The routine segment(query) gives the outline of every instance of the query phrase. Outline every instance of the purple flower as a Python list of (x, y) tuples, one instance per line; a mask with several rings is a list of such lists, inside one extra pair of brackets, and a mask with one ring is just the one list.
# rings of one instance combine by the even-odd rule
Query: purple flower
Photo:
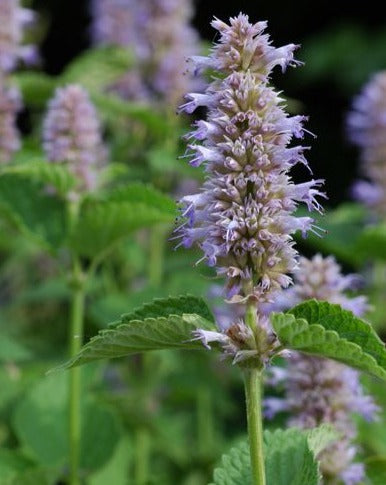
[(21, 46), (24, 26), (29, 24), (34, 20), (34, 15), (32, 11), (27, 9), (21, 8), (19, 0), (1, 0), (0, 5), (0, 75), (5, 72), (6, 73), (13, 70), (16, 66), (18, 60), (21, 59), (28, 63), (36, 59), (36, 52), (34, 47), (27, 45)]
[(311, 260), (303, 257), (299, 258), (299, 265), (294, 274), (295, 281), (295, 285), (284, 292), (278, 293), (275, 303), (268, 306), (268, 311), (279, 311), (288, 309), (303, 301), (313, 298), (337, 304), (359, 316), (363, 315), (369, 308), (367, 298), (363, 296), (349, 297), (345, 292), (349, 290), (356, 290), (361, 283), (361, 277), (355, 274), (343, 275), (340, 267), (333, 256), (324, 257), (317, 253)]
[(7, 87), (0, 84), (0, 164), (6, 163), (10, 161), (13, 153), (20, 148), (20, 139), (18, 130), (16, 124), (17, 113), (21, 108), (21, 97), (17, 88), (13, 87)]
[(94, 42), (98, 44), (106, 44), (123, 46), (134, 45), (138, 38), (138, 33), (139, 27), (136, 22), (136, 10), (138, 2), (134, 0), (93, 0), (92, 3), (93, 16), (92, 35)]
[(182, 94), (192, 87), (193, 77), (186, 65), (186, 58), (198, 52), (198, 37), (195, 30), (188, 24), (192, 15), (191, 0), (144, 0), (140, 2), (132, 0), (93, 0), (93, 13), (94, 19), (93, 32), (94, 42), (101, 44), (114, 44), (132, 48), (136, 58), (136, 62), (130, 72), (111, 87), (124, 98), (145, 100), (156, 97), (169, 103), (172, 108), (180, 101)]
[[(312, 428), (324, 423), (332, 423), (341, 434), (341, 438), (323, 451), (319, 457), (321, 462), (321, 470), (325, 479), (339, 479), (346, 485), (351, 485), (361, 482), (364, 477), (362, 464), (353, 463), (357, 450), (354, 441), (356, 434), (356, 426), (350, 414), (356, 413), (368, 420), (373, 420), (378, 409), (370, 396), (365, 395), (361, 386), (358, 372), (336, 361), (293, 353), (288, 360), (288, 368), (273, 372), (273, 385), (281, 381), (286, 391), (285, 399), (269, 398), (265, 400), (265, 412), (267, 417), (272, 418), (277, 412), (288, 411), (291, 415), (287, 424), (304, 428)], [(324, 258), (318, 254), (310, 260), (300, 257), (299, 266), (294, 276), (295, 282), (293, 287), (283, 292), (280, 301), (281, 309), (286, 309), (304, 300), (314, 298), (340, 304), (360, 316), (369, 308), (365, 297), (348, 297), (344, 292), (357, 288), (359, 278), (355, 275), (342, 275), (340, 268), (332, 257)]]
[(95, 109), (89, 98), (88, 94), (83, 87), (76, 85), (69, 85), (62, 88), (58, 88), (53, 99), (49, 103), (47, 113), (43, 127), (43, 145), (47, 157), (50, 162), (67, 164), (70, 170), (79, 179), (78, 190), (93, 190), (97, 184), (97, 170), (105, 162), (106, 152), (102, 143), (99, 120)]
[(376, 210), (381, 217), (386, 217), (386, 71), (375, 74), (370, 81), (365, 85), (360, 95), (355, 98), (352, 109), (347, 118), (348, 133), (351, 141), (361, 149), (362, 173), (370, 182), (361, 181), (357, 182), (353, 189), (353, 196)]
[(298, 203), (305, 203), (309, 210), (322, 210), (315, 197), (322, 195), (318, 189), (322, 181), (317, 180), (297, 185), (292, 182), (288, 172), (297, 163), (307, 164), (302, 146), (287, 146), (295, 138), (301, 137), (303, 117), (291, 117), (285, 112), (282, 99), (269, 83), (269, 77), (273, 68), (278, 65), (284, 70), (287, 65), (297, 65), (292, 55), (297, 46), (292, 44), (278, 49), (272, 46), (268, 35), (263, 33), (267, 23), (250, 24), (247, 16), (241, 14), (236, 18), (231, 18), (230, 26), (216, 19), (211, 25), (221, 33), (209, 57), (196, 57), (192, 59), (197, 71), (208, 67), (216, 73), (204, 93), (189, 93), (181, 110), (191, 114), (199, 105), (207, 108), (207, 120), (195, 123), (195, 129), (188, 137), (191, 141), (188, 148), (193, 166), (203, 165), (208, 176), (200, 193), (182, 198), (183, 214), (190, 216), (179, 228), (183, 246), (200, 245), (207, 264), (216, 268), (218, 274), (226, 277), (229, 297), (235, 301), (252, 296), (261, 304), (269, 299), (275, 290), (286, 287), (292, 282), (288, 274), (297, 268), (297, 254), (291, 234), (299, 230), (305, 233), (312, 228), (313, 218), (293, 216)]

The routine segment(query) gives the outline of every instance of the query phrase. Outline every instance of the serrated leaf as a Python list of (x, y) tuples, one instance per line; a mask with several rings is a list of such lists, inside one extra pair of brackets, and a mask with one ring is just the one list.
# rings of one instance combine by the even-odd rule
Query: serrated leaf
[(267, 485), (317, 485), (319, 482), (319, 476), (318, 465), (314, 454), (310, 448), (308, 441), (308, 432), (295, 428), (291, 428), (286, 430), (277, 430), (272, 433), (267, 430), (264, 434), (264, 439), (266, 446), (266, 454), (265, 461)]
[(271, 318), (272, 324), (282, 345), (287, 348), (319, 356), (333, 359), (386, 380), (386, 351), (385, 346), (369, 324), (338, 305), (310, 300), (294, 307), (285, 314), (273, 314)]
[(363, 229), (357, 243), (357, 250), (362, 256), (364, 260), (377, 260), (386, 261), (386, 224), (381, 224), (374, 226), (369, 226)]
[(32, 178), (26, 177), (20, 174), (12, 173), (5, 173), (0, 175), (0, 216), (17, 226), (22, 232), (35, 240), (46, 248), (57, 249), (61, 244), (65, 238), (66, 226), (66, 206), (65, 201), (58, 198), (47, 193), (45, 185), (38, 182)]
[[(145, 305), (132, 314), (123, 315), (119, 321), (113, 323), (112, 327), (101, 331), (86, 344), (75, 358), (56, 369), (61, 370), (101, 359), (122, 357), (133, 354), (151, 350), (176, 349), (203, 349), (201, 341), (193, 339), (192, 332), (199, 328), (209, 330), (214, 330), (215, 326), (212, 319), (210, 320), (200, 314), (194, 313), (183, 313), (184, 310), (192, 311), (192, 307), (204, 315), (209, 316), (206, 305), (202, 305), (201, 300), (191, 297), (171, 298), (167, 300), (156, 301), (149, 305)], [(158, 307), (163, 317), (145, 317), (146, 314), (155, 315)], [(135, 319), (131, 319), (134, 314)]]
[(330, 424), (323, 424), (317, 428), (312, 429), (307, 432), (307, 438), (309, 449), (314, 453), (315, 457), (329, 445), (341, 437), (340, 433)]
[(213, 482), (209, 485), (252, 485), (251, 465), (250, 461), (249, 446), (247, 442), (243, 441), (231, 449), (229, 453), (223, 455), (221, 462), (221, 466), (214, 470)]
[(173, 221), (175, 213), (171, 206), (167, 207), (159, 206), (153, 202), (136, 202), (133, 196), (132, 201), (128, 197), (124, 200), (111, 201), (89, 200), (85, 201), (82, 205), (77, 222), (70, 236), (70, 245), (80, 256), (92, 258), (97, 256), (106, 251), (136, 230), (163, 222), (167, 223)]
[(78, 83), (85, 87), (89, 92), (102, 92), (110, 85), (128, 71), (133, 60), (132, 53), (126, 48), (119, 46), (102, 46), (100, 47), (91, 49), (76, 57), (67, 67), (61, 77), (62, 82), (67, 83)]
[[(190, 295), (184, 295), (186, 296), (173, 297), (158, 299), (154, 299), (152, 302), (145, 304), (131, 312), (122, 316), (121, 320), (118, 324), (123, 320), (127, 321), (136, 320), (142, 320), (146, 318), (155, 318), (164, 317), (166, 318), (170, 315), (177, 315), (181, 316), (185, 314), (195, 314), (202, 317), (202, 318), (214, 323), (214, 317), (205, 301), (201, 298)], [(111, 325), (116, 325), (116, 323), (112, 323)]]
[[(337, 438), (337, 434), (330, 426), (323, 426), (310, 431), (291, 428), (286, 430), (264, 431), (264, 444), (266, 479), (267, 485), (317, 485), (319, 481), (319, 473), (316, 455), (330, 443)], [(223, 456), (221, 466), (215, 469), (213, 485), (251, 485), (252, 483), (250, 459), (248, 441), (242, 441), (227, 454)]]
[(2, 174), (13, 174), (22, 176), (34, 180), (39, 183), (52, 187), (60, 194), (66, 194), (70, 189), (74, 187), (76, 183), (76, 179), (68, 170), (64, 164), (50, 163), (46, 160), (38, 159), (34, 158), (27, 161), (28, 162), (7, 166), (2, 169)]

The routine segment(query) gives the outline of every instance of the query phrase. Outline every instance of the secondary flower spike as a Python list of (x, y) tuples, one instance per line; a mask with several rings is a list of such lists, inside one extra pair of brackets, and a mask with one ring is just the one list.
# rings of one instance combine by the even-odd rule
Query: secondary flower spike
[(369, 181), (362, 180), (357, 182), (353, 188), (354, 197), (376, 210), (381, 218), (386, 218), (386, 71), (375, 74), (370, 81), (365, 85), (360, 95), (354, 99), (352, 112), (348, 114), (347, 123), (349, 136), (352, 142), (361, 148), (362, 173)]
[(97, 184), (97, 176), (98, 168), (105, 162), (106, 152), (102, 142), (100, 123), (95, 109), (89, 98), (88, 94), (84, 88), (78, 85), (69, 85), (57, 89), (54, 98), (49, 102), (47, 114), (43, 126), (43, 145), (48, 161), (56, 163), (66, 163), (71, 171), (79, 179), (78, 190), (93, 190)]
[[(284, 383), (285, 399), (275, 398), (267, 398), (265, 404), (267, 417), (271, 417), (280, 411), (290, 412), (289, 425), (304, 428), (313, 428), (324, 423), (331, 423), (341, 434), (341, 438), (325, 449), (319, 457), (321, 464), (321, 471), (326, 483), (342, 483), (349, 485), (360, 483), (364, 480), (364, 465), (354, 461), (358, 450), (354, 442), (356, 435), (356, 426), (351, 413), (361, 414), (367, 420), (373, 419), (377, 408), (370, 396), (365, 395), (361, 386), (358, 372), (344, 365), (331, 360), (293, 353), (288, 360), (288, 369), (274, 368), (272, 384)], [(344, 292), (355, 287), (358, 277), (354, 275), (343, 276), (340, 268), (332, 257), (324, 258), (317, 254), (312, 260), (301, 257), (298, 270), (295, 276), (295, 285), (285, 292), (280, 301), (281, 309), (287, 309), (304, 300), (314, 298), (340, 304), (360, 317), (367, 309), (366, 297), (349, 298)]]
[(20, 139), (18, 130), (16, 124), (17, 113), (21, 108), (21, 97), (19, 91), (14, 87), (7, 87), (0, 82), (0, 164), (6, 163), (10, 161), (12, 154), (20, 148)]
[(143, 0), (139, 1), (131, 0), (94, 0), (92, 4), (94, 21), (93, 26), (93, 35), (95, 43), (125, 46), (132, 49), (135, 57), (134, 64), (130, 71), (114, 84), (111, 88), (124, 98), (137, 99), (159, 99), (165, 101), (173, 110), (185, 92), (192, 87), (193, 77), (186, 69), (186, 57), (198, 53), (199, 49), (197, 34), (190, 24), (193, 10), (191, 0)]
[(270, 74), (275, 66), (285, 67), (298, 65), (293, 56), (296, 46), (292, 44), (278, 48), (272, 46), (268, 35), (264, 33), (267, 22), (250, 23), (246, 15), (230, 19), (230, 25), (216, 19), (211, 24), (219, 33), (219, 38), (208, 57), (195, 57), (190, 60), (198, 72), (206, 68), (212, 69), (212, 81), (203, 93), (186, 94), (186, 102), (180, 109), (190, 114), (200, 106), (207, 109), (206, 120), (197, 121), (194, 131), (188, 135), (190, 164), (194, 166), (204, 166), (207, 177), (200, 192), (181, 199), (183, 222), (178, 230), (184, 246), (200, 245), (206, 263), (217, 268), (217, 274), (226, 276), (228, 295), (234, 301), (244, 301), (246, 297), (255, 299), (258, 306), (269, 300), (273, 291), (287, 287), (292, 280), (288, 275), (297, 267), (297, 255), (292, 236), (298, 229), (304, 234), (313, 229), (313, 219), (309, 217), (296, 217), (294, 213), (299, 203), (305, 203), (309, 210), (322, 211), (317, 199), (322, 180), (313, 180), (299, 184), (293, 183), (289, 175), (290, 168), (299, 163), (309, 167), (304, 155), (305, 147), (300, 145), (288, 146), (293, 139), (302, 138), (304, 116), (290, 116), (285, 112), (283, 99), (270, 84)]
[(24, 26), (32, 22), (34, 18), (33, 12), (20, 6), (19, 0), (0, 0), (0, 75), (9, 72), (15, 68), (18, 60), (23, 58), (26, 62), (33, 61), (36, 57), (35, 47), (28, 45), (21, 46)]

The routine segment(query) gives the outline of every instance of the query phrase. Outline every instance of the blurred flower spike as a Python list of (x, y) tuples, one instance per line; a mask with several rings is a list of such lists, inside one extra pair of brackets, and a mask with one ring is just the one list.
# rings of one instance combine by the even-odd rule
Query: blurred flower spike
[(362, 173), (368, 180), (360, 180), (353, 186), (353, 194), (355, 198), (372, 208), (384, 220), (386, 216), (386, 71), (376, 73), (364, 87), (361, 93), (355, 98), (352, 110), (347, 119), (348, 132), (351, 141), (361, 149)]
[(57, 89), (54, 97), (49, 103), (43, 126), (43, 144), (46, 155), (49, 161), (55, 163), (65, 163), (77, 178), (79, 191), (88, 191), (96, 188), (98, 181), (98, 170), (104, 163), (106, 159), (106, 150), (102, 143), (100, 123), (95, 108), (91, 102), (87, 91), (79, 85), (70, 85)]
[[(373, 420), (378, 409), (371, 397), (364, 394), (357, 371), (335, 361), (301, 354), (293, 352), (288, 360), (288, 368), (273, 368), (271, 372), (271, 385), (275, 387), (283, 383), (285, 390), (285, 398), (266, 398), (265, 403), (266, 414), (270, 419), (283, 410), (291, 414), (287, 425), (303, 428), (313, 428), (325, 423), (330, 423), (340, 432), (341, 438), (325, 449), (319, 457), (321, 461), (321, 470), (326, 483), (342, 483), (352, 485), (364, 482), (364, 464), (354, 462), (358, 450), (355, 444), (356, 426), (351, 413), (356, 413), (368, 420)], [(351, 298), (344, 293), (356, 287), (359, 278), (355, 275), (343, 275), (340, 268), (332, 257), (323, 258), (320, 254), (311, 259), (301, 258), (293, 287), (283, 293), (280, 299), (280, 310), (285, 310), (302, 301), (313, 298), (339, 304), (359, 316), (368, 310), (367, 298), (360, 296)]]
[(22, 104), (20, 94), (17, 88), (13, 87), (8, 87), (0, 84), (0, 164), (8, 163), (11, 159), (14, 152), (20, 148), (20, 140), (19, 133), (16, 126), (16, 120), (18, 111), (21, 109)]
[(23, 60), (25, 63), (30, 64), (36, 61), (37, 57), (37, 53), (35, 47), (30, 45), (21, 45), (23, 37), (23, 33), (24, 27), (32, 23), (34, 19), (34, 13), (30, 10), (21, 7), (19, 0), (1, 0), (0, 5), (0, 76), (15, 69), (19, 59)]

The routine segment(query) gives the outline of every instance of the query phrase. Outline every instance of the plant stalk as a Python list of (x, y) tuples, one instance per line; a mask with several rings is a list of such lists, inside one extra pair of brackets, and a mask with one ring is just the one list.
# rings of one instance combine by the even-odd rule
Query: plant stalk
[(149, 471), (149, 464), (150, 448), (151, 442), (149, 432), (144, 426), (139, 426), (136, 431), (135, 442), (135, 453), (136, 457), (135, 462), (135, 485), (145, 485), (148, 483)]
[(213, 414), (212, 403), (212, 397), (210, 389), (205, 385), (197, 390), (196, 398), (197, 400), (197, 434), (198, 450), (201, 457), (209, 457), (213, 451), (215, 443), (214, 434)]
[[(244, 375), (246, 403), (248, 430), (252, 476), (252, 485), (266, 485), (264, 456), (263, 449), (263, 431), (262, 408), (262, 368), (252, 367), (244, 369)], [(253, 301), (247, 303), (245, 318), (245, 322), (251, 329), (254, 335), (257, 335), (257, 316), (256, 305)]]
[(246, 403), (250, 452), (252, 476), (252, 485), (266, 485), (264, 457), (263, 450), (263, 435), (262, 412), (262, 371), (255, 368), (245, 369), (245, 385)]
[[(70, 485), (80, 485), (80, 480), (79, 476), (80, 454), (81, 428), (81, 371), (80, 367), (75, 367), (70, 369), (69, 382), (69, 452), (70, 474)], [(70, 358), (73, 358), (81, 349), (83, 338), (85, 294), (84, 282), (79, 260), (75, 257), (73, 267), (73, 276), (71, 316), (70, 337), (69, 345), (70, 351)]]

